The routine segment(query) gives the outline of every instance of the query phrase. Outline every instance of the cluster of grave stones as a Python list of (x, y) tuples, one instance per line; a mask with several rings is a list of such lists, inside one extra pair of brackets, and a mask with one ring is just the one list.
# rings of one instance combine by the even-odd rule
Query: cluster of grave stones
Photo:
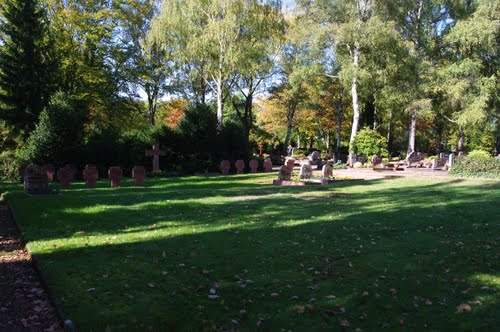
[[(48, 184), (54, 180), (55, 168), (49, 164), (42, 167), (35, 165), (30, 165), (25, 169), (23, 178), (25, 191), (34, 194), (41, 194), (50, 192)], [(77, 170), (75, 166), (71, 165), (66, 165), (58, 170), (57, 175), (61, 189), (69, 189), (77, 174)], [(83, 176), (87, 188), (95, 188), (99, 177), (98, 169), (95, 165), (87, 164), (83, 171)], [(120, 187), (123, 176), (123, 171), (119, 166), (109, 167), (108, 176), (110, 181), (111, 187)], [(142, 166), (135, 166), (132, 170), (132, 176), (135, 186), (144, 186), (144, 180), (146, 176), (146, 169)]]
[[(229, 175), (231, 168), (231, 164), (229, 160), (222, 160), (220, 164), (220, 170), (223, 175)], [(237, 174), (244, 174), (246, 167), (245, 162), (242, 160), (237, 160), (234, 165)], [(250, 173), (257, 173), (259, 164), (258, 160), (249, 160), (249, 165)], [(272, 162), (270, 158), (264, 159), (264, 172), (272, 172)]]
[[(292, 177), (294, 165), (295, 165), (295, 160), (291, 159), (288, 159), (285, 165), (281, 166), (278, 176), (278, 180), (285, 181), (290, 181)], [(305, 162), (300, 166), (299, 175), (299, 179), (311, 179), (313, 174), (313, 170), (310, 162)], [(327, 163), (327, 164), (323, 165), (321, 172), (321, 177), (324, 179), (332, 177), (333, 173), (333, 169), (331, 165)]]

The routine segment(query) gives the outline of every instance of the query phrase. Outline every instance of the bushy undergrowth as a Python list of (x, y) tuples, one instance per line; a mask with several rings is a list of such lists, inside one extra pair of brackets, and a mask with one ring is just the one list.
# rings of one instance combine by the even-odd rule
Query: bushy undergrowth
[(456, 176), (477, 177), (496, 178), (500, 178), (500, 159), (492, 157), (491, 155), (486, 152), (481, 151), (472, 151), (468, 156), (460, 157), (456, 159), (455, 163), (450, 171), (450, 174)]

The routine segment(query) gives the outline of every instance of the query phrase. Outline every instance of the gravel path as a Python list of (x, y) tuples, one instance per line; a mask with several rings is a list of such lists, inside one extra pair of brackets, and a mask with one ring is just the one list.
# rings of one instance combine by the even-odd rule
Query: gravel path
[(15, 226), (9, 209), (6, 203), (0, 202), (0, 332), (31, 331), (63, 331), (61, 324), (44, 288), (41, 284), (27, 251)]

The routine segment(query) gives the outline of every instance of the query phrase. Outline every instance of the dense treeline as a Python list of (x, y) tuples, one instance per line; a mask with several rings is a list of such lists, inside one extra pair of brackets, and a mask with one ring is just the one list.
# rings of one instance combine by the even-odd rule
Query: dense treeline
[(2, 0), (1, 4), (0, 47), (0, 116), (2, 168), (11, 172), (22, 163), (95, 163), (99, 165), (120, 164), (126, 167), (139, 163), (145, 164), (144, 149), (158, 141), (167, 151), (163, 164), (164, 168), (189, 171), (214, 167), (219, 159), (247, 157), (263, 144), (265, 152), (284, 151), (288, 145), (347, 153), (356, 152), (355, 139), (359, 129), (370, 128), (382, 136), (390, 154), (403, 156), (414, 151), (430, 152), (483, 150), (493, 153), (500, 153), (500, 118), (498, 92), (500, 6), (496, 0), (338, 0), (296, 1), (292, 9), (282, 7), (281, 1), (233, 0), (117, 0), (113, 1), (61, 0)]

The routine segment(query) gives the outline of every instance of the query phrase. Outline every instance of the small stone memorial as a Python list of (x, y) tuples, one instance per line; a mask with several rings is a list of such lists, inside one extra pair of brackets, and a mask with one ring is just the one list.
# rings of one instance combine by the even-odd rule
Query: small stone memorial
[(272, 162), (270, 158), (266, 158), (264, 161), (264, 171), (267, 172), (271, 172), (272, 170)]
[(146, 175), (146, 171), (144, 166), (135, 166), (132, 170), (132, 176), (134, 180), (134, 185), (137, 186), (144, 186), (144, 182)]
[(249, 164), (251, 174), (252, 173), (257, 173), (259, 164), (258, 161), (259, 160), (252, 159), (253, 160), (250, 160)]
[(311, 179), (313, 171), (311, 166), (306, 164), (303, 164), (300, 169), (299, 175), (299, 179)]
[(48, 182), (52, 182), (54, 179), (55, 169), (53, 165), (47, 164), (42, 167), (42, 170), (45, 174), (47, 178)]
[(381, 164), (382, 160), (381, 158), (376, 155), (374, 155), (371, 160), (371, 162), (373, 166), (377, 166), (377, 165)]
[(96, 166), (95, 165), (87, 164), (83, 172), (83, 176), (87, 188), (96, 188), (97, 181), (99, 176), (98, 175), (98, 170)]
[(322, 178), (329, 178), (333, 176), (333, 169), (331, 165), (327, 164), (325, 164), (322, 169)]
[(121, 180), (123, 177), (123, 173), (121, 168), (117, 166), (113, 166), (115, 167), (110, 167), (108, 171), (108, 175), (111, 182), (111, 186), (112, 188), (116, 188), (121, 186)]
[(290, 181), (292, 176), (292, 169), (291, 169), (286, 165), (282, 165), (284, 166), (281, 166), (279, 171), (278, 180), (285, 181)]
[(314, 164), (318, 164), (316, 163), (321, 162), (321, 154), (318, 150), (314, 151), (309, 155), (309, 160)]
[(60, 188), (63, 189), (70, 189), (71, 182), (73, 181), (74, 176), (74, 172), (73, 168), (69, 165), (66, 165), (58, 170), (57, 175), (60, 184)]
[(24, 188), (25, 192), (34, 195), (41, 195), (50, 193), (49, 188), (47, 177), (41, 166), (35, 165), (31, 165), (26, 168), (24, 175)]
[(164, 156), (166, 155), (166, 151), (160, 149), (160, 144), (158, 143), (154, 143), (151, 150), (147, 150), (145, 151), (145, 155), (149, 157), (153, 157), (152, 162), (152, 168), (153, 172), (158, 172), (160, 169), (160, 156)]
[(295, 164), (295, 159), (287, 159), (286, 162), (286, 166), (290, 169), (290, 173), (293, 169)]
[(230, 161), (228, 160), (222, 160), (220, 164), (220, 170), (223, 175), (228, 175), (231, 167)]
[(236, 173), (239, 174), (243, 174), (245, 170), (245, 164), (243, 160), (237, 160), (235, 163)]

